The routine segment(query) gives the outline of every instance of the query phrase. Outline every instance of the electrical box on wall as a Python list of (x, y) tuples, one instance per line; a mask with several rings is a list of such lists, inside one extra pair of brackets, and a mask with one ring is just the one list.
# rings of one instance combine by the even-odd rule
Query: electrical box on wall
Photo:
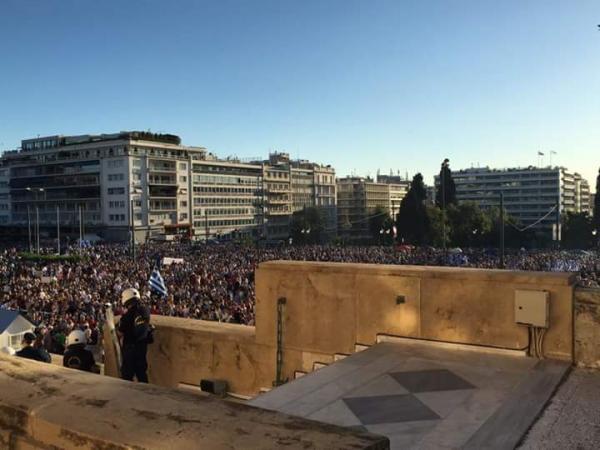
[(527, 290), (515, 290), (515, 322), (521, 324), (544, 328), (548, 328), (549, 324), (549, 292), (545, 291)]

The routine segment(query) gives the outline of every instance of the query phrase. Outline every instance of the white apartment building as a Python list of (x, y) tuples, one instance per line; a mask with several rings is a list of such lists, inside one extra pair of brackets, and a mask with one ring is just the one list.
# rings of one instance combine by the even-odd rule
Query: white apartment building
[(189, 169), (191, 161), (205, 158), (205, 148), (181, 146), (177, 136), (137, 132), (122, 132), (113, 134), (70, 136), (54, 136), (23, 140), (21, 149), (4, 153), (1, 159), (3, 166), (8, 170), (11, 225), (25, 225), (34, 217), (39, 219), (41, 231), (56, 226), (57, 217), (65, 233), (74, 232), (81, 224), (87, 233), (94, 233), (108, 240), (127, 240), (131, 229), (132, 215), (136, 239), (142, 240), (153, 234), (162, 233), (169, 227), (191, 227), (189, 199)]
[[(498, 206), (500, 193), (504, 193), (504, 201), (505, 209), (509, 214), (517, 219), (525, 226), (530, 225), (538, 221), (558, 205), (559, 218), (567, 212), (589, 212), (590, 191), (588, 182), (577, 173), (573, 173), (562, 167), (550, 167), (540, 168), (531, 166), (526, 168), (492, 169), (487, 167), (467, 169), (452, 172), (458, 201), (472, 201), (483, 207)], [(552, 230), (557, 221), (557, 215), (554, 211), (533, 227), (540, 230)], [(435, 176), (435, 188), (439, 188), (439, 176)]]
[(11, 208), (10, 195), (9, 180), (10, 180), (8, 167), (5, 166), (2, 160), (0, 160), (0, 225), (8, 225), (11, 221)]
[(0, 225), (25, 226), (38, 220), (42, 236), (54, 237), (58, 218), (63, 235), (95, 234), (109, 241), (124, 241), (130, 239), (132, 230), (137, 241), (169, 234), (186, 234), (198, 239), (250, 237), (280, 240), (288, 238), (291, 214), (303, 206), (323, 206), (335, 218), (335, 172), (331, 167), (305, 162), (291, 162), (287, 154), (274, 154), (266, 161), (247, 163), (236, 160), (220, 160), (201, 147), (183, 146), (178, 136), (131, 131), (111, 134), (72, 136), (52, 136), (23, 140), (20, 149), (4, 153), (0, 159)]
[(269, 154), (269, 159), (262, 162), (264, 170), (265, 226), (265, 234), (268, 239), (277, 240), (287, 239), (289, 235), (290, 220), (293, 213), (309, 207), (316, 207), (322, 210), (325, 220), (324, 227), (326, 231), (324, 234), (330, 237), (336, 234), (336, 193), (335, 170), (330, 166), (326, 166), (304, 160), (291, 160), (288, 153), (276, 153)]
[(374, 212), (377, 207), (384, 208), (392, 214), (391, 209), (390, 184), (378, 183), (371, 178), (355, 177), (348, 176), (337, 180), (337, 205), (338, 233), (346, 237), (354, 239), (368, 239), (372, 238), (369, 229), (369, 218)]
[(400, 210), (400, 206), (403, 199), (410, 189), (411, 181), (398, 175), (383, 175), (377, 174), (377, 183), (389, 185), (390, 195), (389, 211), (392, 218), (396, 217)]
[(254, 164), (245, 164), (233, 161), (221, 161), (215, 160), (196, 161), (192, 162), (192, 193), (193, 225), (196, 235), (204, 239), (210, 239), (226, 237), (239, 238), (246, 237), (255, 238), (259, 236), (263, 221), (263, 166)]

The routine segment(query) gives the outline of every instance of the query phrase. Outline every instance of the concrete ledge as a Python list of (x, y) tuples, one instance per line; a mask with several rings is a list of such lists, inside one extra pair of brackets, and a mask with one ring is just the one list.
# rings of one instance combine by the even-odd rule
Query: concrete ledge
[(206, 448), (215, 449), (237, 448), (252, 449), (284, 448), (297, 449), (313, 448), (336, 449), (388, 449), (390, 444), (387, 438), (271, 412), (241, 404), (187, 394), (177, 390), (137, 384), (67, 369), (14, 357), (0, 356), (0, 442), (3, 448), (19, 448), (23, 445), (35, 448), (124, 449)]
[(377, 335), (377, 343), (381, 343), (386, 342), (407, 345), (428, 346), (434, 348), (452, 350), (456, 350), (476, 352), (487, 354), (527, 357), (527, 351), (521, 350), (516, 350), (487, 346), (437, 341), (414, 338), (409, 338), (386, 335)]
[(158, 315), (152, 315), (152, 323), (157, 326), (163, 328), (174, 328), (188, 330), (201, 333), (203, 332), (215, 335), (221, 335), (235, 339), (254, 339), (255, 335), (255, 327), (253, 326), (218, 322), (183, 318)]
[(259, 269), (300, 272), (308, 272), (317, 273), (322, 272), (355, 274), (358, 270), (362, 274), (371, 273), (381, 275), (395, 275), (407, 277), (463, 280), (478, 281), (491, 281), (529, 284), (542, 282), (549, 285), (568, 286), (574, 284), (576, 274), (569, 272), (552, 272), (518, 271), (494, 269), (430, 266), (396, 265), (325, 262), (301, 261), (276, 260), (260, 263)]
[(575, 357), (576, 364), (580, 367), (595, 368), (600, 368), (600, 334), (600, 289), (584, 288), (577, 288), (574, 292), (574, 319), (575, 325), (574, 329), (575, 335), (574, 337)]

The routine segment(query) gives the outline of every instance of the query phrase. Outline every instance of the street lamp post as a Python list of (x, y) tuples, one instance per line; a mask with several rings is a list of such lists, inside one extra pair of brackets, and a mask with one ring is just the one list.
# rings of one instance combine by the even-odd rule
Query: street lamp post
[(83, 242), (83, 222), (82, 205), (80, 204), (78, 205), (79, 221), (79, 248), (82, 248)]
[(44, 188), (36, 188), (26, 187), (26, 191), (35, 193), (35, 197), (36, 205), (35, 203), (36, 221), (35, 227), (36, 239), (36, 251), (38, 255), (40, 252), (40, 234), (39, 211), (39, 207), (38, 203), (39, 199), (38, 197), (39, 193), (45, 192)]
[(27, 211), (28, 229), (28, 234), (29, 250), (30, 254), (32, 251), (32, 243), (31, 224), (30, 210), (30, 206), (28, 203), (27, 207)]
[(56, 209), (56, 213), (57, 231), (57, 252), (59, 256), (61, 252), (60, 237), (60, 213), (59, 206), (57, 203)]
[(441, 192), (442, 214), (442, 221), (443, 245), (444, 253), (446, 253), (446, 222), (445, 199), (445, 170), (444, 164), (441, 173)]
[(505, 264), (504, 258), (505, 256), (505, 230), (504, 207), (504, 195), (502, 191), (500, 194), (500, 268), (504, 270)]

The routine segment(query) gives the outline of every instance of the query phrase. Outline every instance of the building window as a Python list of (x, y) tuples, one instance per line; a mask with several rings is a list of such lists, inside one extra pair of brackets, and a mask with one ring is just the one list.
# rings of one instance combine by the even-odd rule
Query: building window
[(118, 168), (123, 167), (124, 161), (121, 159), (117, 160), (109, 160), (107, 164), (107, 167), (110, 168)]

